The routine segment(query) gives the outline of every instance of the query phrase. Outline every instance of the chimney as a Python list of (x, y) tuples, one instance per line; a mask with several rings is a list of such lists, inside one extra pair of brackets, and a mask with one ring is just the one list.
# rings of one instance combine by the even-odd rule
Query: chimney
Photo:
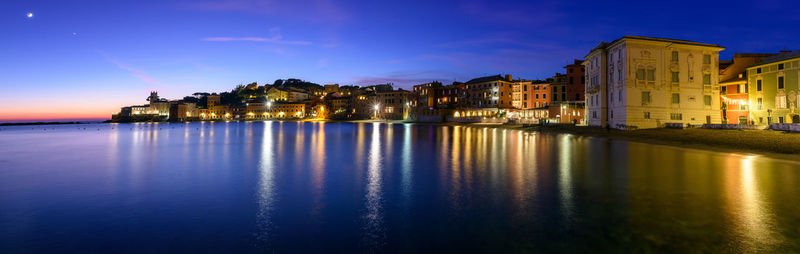
[(512, 75), (510, 74), (506, 74), (505, 77), (507, 81), (512, 81)]

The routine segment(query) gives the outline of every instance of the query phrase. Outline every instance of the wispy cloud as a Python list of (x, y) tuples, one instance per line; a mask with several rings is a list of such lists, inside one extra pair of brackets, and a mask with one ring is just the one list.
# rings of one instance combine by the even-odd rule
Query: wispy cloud
[(280, 27), (275, 26), (269, 29), (271, 36), (269, 37), (207, 37), (202, 39), (203, 41), (222, 42), (233, 42), (237, 41), (258, 42), (262, 42), (278, 44), (291, 45), (310, 45), (313, 43), (309, 41), (289, 40), (283, 40), (283, 35), (281, 34)]
[(313, 42), (305, 41), (285, 41), (278, 38), (256, 37), (208, 37), (201, 40), (206, 41), (224, 42), (237, 41), (243, 41), (260, 42), (264, 42), (280, 44), (297, 45), (311, 45)]
[(147, 84), (160, 87), (168, 87), (172, 85), (161, 81), (149, 75), (148, 72), (142, 69), (133, 67), (130, 65), (120, 60), (100, 51), (100, 55), (104, 57), (108, 61), (120, 69), (128, 72), (130, 76), (134, 77), (138, 79)]
[(434, 70), (432, 71), (398, 71), (386, 73), (384, 75), (372, 76), (357, 76), (352, 79), (354, 83), (361, 85), (370, 85), (377, 84), (392, 83), (399, 87), (411, 88), (413, 85), (435, 81), (439, 81), (444, 83), (462, 78), (465, 75), (448, 71)]

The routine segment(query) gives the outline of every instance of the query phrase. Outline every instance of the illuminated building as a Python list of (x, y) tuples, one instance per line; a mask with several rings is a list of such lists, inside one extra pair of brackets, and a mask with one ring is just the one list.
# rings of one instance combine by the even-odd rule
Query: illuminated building
[(288, 103), (276, 102), (268, 105), (264, 113), (261, 114), (268, 118), (301, 118), (305, 117), (305, 109), (306, 105), (303, 103)]
[(624, 129), (661, 127), (669, 123), (691, 124), (696, 125), (708, 123), (717, 124), (721, 122), (719, 111), (718, 62), (718, 52), (725, 49), (718, 45), (681, 40), (633, 36), (626, 36), (609, 43), (602, 43), (590, 51), (583, 64), (586, 68), (586, 78), (587, 116), (589, 125)]
[(776, 54), (751, 54), (735, 53), (732, 60), (719, 60), (720, 98), (721, 108), (720, 112), (722, 119), (722, 123), (733, 124), (750, 124), (749, 113), (751, 107), (749, 100), (748, 91), (751, 86), (747, 81), (746, 67), (762, 62), (764, 58)]
[(467, 107), (480, 108), (491, 108), (504, 109), (513, 108), (512, 99), (512, 89), (513, 83), (511, 74), (504, 77), (499, 75), (476, 78), (466, 82), (467, 100)]
[(751, 66), (746, 69), (748, 82), (751, 86), (748, 92), (750, 108), (750, 118), (757, 124), (782, 123), (800, 123), (800, 109), (797, 107), (800, 102), (800, 88), (798, 84), (800, 76), (800, 51), (792, 51), (790, 52), (783, 52), (777, 55), (765, 58), (761, 63)]
[(400, 120), (406, 118), (411, 104), (412, 92), (400, 89), (395, 91), (385, 92), (376, 92), (375, 104), (373, 109), (377, 111), (376, 117), (380, 119), (387, 119)]

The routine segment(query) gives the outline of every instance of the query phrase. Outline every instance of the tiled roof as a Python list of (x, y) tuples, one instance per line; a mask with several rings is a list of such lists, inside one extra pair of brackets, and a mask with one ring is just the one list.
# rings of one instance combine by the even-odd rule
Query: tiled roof
[(782, 53), (777, 55), (765, 58), (764, 61), (758, 64), (752, 66), (758, 66), (773, 63), (782, 61), (796, 58), (800, 58), (800, 50), (796, 51), (794, 51)]
[(498, 81), (500, 80), (505, 81), (505, 77), (504, 79), (501, 75), (492, 75), (494, 76), (490, 76), (475, 78), (468, 81), (466, 83), (470, 84), (475, 83), (481, 83), (485, 82)]

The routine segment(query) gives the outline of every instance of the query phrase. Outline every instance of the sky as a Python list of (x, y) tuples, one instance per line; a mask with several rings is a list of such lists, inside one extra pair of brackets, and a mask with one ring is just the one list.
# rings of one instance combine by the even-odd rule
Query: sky
[(162, 98), (178, 99), (196, 92), (223, 92), (243, 83), (271, 84), (275, 79), (298, 78), (321, 84), (330, 83), (364, 85), (391, 82), (397, 87), (407, 89), (416, 84), (437, 80), (448, 82), (495, 74), (512, 74), (514, 78), (543, 79), (563, 70), (563, 66), (583, 57), (601, 41), (611, 41), (625, 35), (636, 35), (681, 39), (722, 45), (721, 59), (728, 59), (735, 53), (763, 53), (800, 49), (800, 15), (796, 15), (800, 0), (723, 1), (507, 1), (501, 0), (419, 1), (251, 0), (101, 0), (2, 0), (0, 7), (0, 121), (43, 119), (107, 119), (123, 105), (145, 104), (150, 91), (158, 91)]

